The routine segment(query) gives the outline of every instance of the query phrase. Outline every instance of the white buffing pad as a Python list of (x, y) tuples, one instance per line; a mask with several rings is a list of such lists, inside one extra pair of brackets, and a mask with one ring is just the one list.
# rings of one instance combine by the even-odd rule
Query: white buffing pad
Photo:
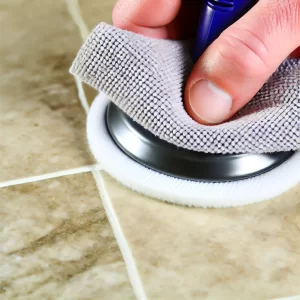
[(111, 138), (106, 128), (105, 119), (105, 114), (107, 106), (110, 100), (104, 93), (100, 93), (93, 103), (88, 116), (87, 125), (87, 135), (90, 148), (95, 158), (100, 164), (104, 170), (121, 183), (131, 189), (141, 194), (161, 200), (182, 205), (200, 207), (229, 207), (245, 205), (271, 199), (282, 194), (300, 183), (300, 150), (287, 161), (280, 166), (273, 170), (260, 176), (245, 180), (233, 182), (221, 183), (206, 183), (184, 180), (171, 177), (149, 169), (139, 164), (124, 154), (117, 146)]

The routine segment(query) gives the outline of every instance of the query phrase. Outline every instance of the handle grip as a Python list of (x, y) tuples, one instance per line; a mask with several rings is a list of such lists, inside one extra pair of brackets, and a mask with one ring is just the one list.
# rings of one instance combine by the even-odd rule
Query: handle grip
[(192, 52), (192, 57), (195, 63), (209, 46), (219, 37), (222, 32), (230, 26), (237, 21), (253, 7), (259, 0), (199, 0), (203, 2), (200, 13), (200, 17), (197, 35), (196, 39), (196, 43)]

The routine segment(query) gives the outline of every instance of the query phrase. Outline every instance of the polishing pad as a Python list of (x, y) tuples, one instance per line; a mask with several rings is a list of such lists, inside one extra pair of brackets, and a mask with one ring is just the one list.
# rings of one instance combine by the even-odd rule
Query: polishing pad
[(115, 143), (109, 133), (106, 124), (106, 114), (110, 99), (106, 94), (102, 93), (95, 99), (91, 107), (87, 122), (87, 135), (90, 148), (96, 160), (100, 163), (104, 170), (121, 183), (131, 189), (150, 197), (165, 201), (188, 206), (203, 207), (226, 207), (239, 206), (254, 203), (273, 198), (289, 190), (300, 182), (300, 151), (297, 152), (285, 162), (276, 168), (262, 175), (248, 179), (237, 181), (219, 183), (205, 182), (198, 182), (174, 177), (159, 173), (140, 164), (125, 154)]

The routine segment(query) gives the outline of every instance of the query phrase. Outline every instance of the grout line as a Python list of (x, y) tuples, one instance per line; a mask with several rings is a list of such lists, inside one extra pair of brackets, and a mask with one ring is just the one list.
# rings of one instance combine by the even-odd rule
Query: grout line
[[(66, 3), (69, 13), (77, 27), (78, 27), (81, 37), (83, 41), (87, 38), (89, 34), (89, 30), (82, 17), (78, 0), (66, 0)], [(83, 87), (83, 83), (82, 82), (78, 76), (75, 76), (75, 80), (78, 92), (78, 97), (84, 110), (85, 110), (86, 114), (88, 114), (90, 107), (88, 103), (86, 95)]]
[(80, 174), (90, 172), (95, 169), (100, 170), (102, 169), (100, 165), (91, 165), (87, 166), (71, 169), (59, 171), (51, 173), (44, 174), (26, 178), (22, 178), (8, 181), (4, 182), (0, 182), (0, 188), (10, 187), (11, 186), (25, 184), (50, 179), (57, 178), (65, 176)]
[(127, 269), (131, 283), (137, 299), (142, 300), (147, 300), (143, 285), (140, 277), (130, 248), (125, 237), (119, 221), (110, 199), (105, 187), (103, 180), (99, 172), (100, 171), (93, 167), (92, 172), (102, 200), (107, 215), (113, 230), (123, 256)]
[(66, 0), (66, 3), (70, 14), (74, 22), (77, 26), (80, 32), (81, 36), (81, 37), (85, 41), (89, 34), (89, 30), (88, 27), (84, 21), (81, 14), (79, 5), (78, 0)]
[(89, 113), (90, 107), (87, 100), (83, 86), (83, 84), (77, 75), (76, 77), (75, 75), (75, 80), (78, 92), (78, 97), (80, 101), (82, 106), (86, 113), (87, 114)]
[[(116, 239), (118, 243), (124, 259), (127, 269), (131, 283), (137, 299), (142, 300), (147, 300), (145, 292), (140, 278), (138, 272), (132, 253), (121, 228), (118, 218), (114, 210), (110, 199), (107, 193), (104, 185), (103, 180), (99, 172), (100, 168), (92, 167), (92, 172), (102, 200), (109, 220), (113, 229)], [(79, 5), (77, 0), (66, 0), (70, 15), (71, 15), (74, 22), (79, 29), (82, 39), (84, 40), (89, 36), (89, 31), (83, 19), (81, 14)], [(90, 108), (86, 97), (82, 82), (76, 75), (75, 79), (78, 91), (78, 96), (82, 106), (87, 114), (88, 114)]]
[[(101, 170), (103, 168), (99, 165), (89, 165), (91, 166), (86, 166), (73, 169), (57, 171), (58, 172), (49, 173), (30, 177), (11, 180), (10, 181), (0, 182), (0, 188), (3, 188), (15, 185), (18, 185), (55, 178), (71, 175), (79, 174), (89, 172), (93, 169)], [(66, 0), (66, 4), (70, 15), (75, 23), (79, 29), (81, 37), (84, 41), (89, 34), (89, 31), (81, 15), (78, 0)], [(78, 92), (78, 97), (82, 105), (87, 115), (89, 111), (89, 105), (85, 93), (82, 82), (80, 80), (76, 75), (75, 79)]]

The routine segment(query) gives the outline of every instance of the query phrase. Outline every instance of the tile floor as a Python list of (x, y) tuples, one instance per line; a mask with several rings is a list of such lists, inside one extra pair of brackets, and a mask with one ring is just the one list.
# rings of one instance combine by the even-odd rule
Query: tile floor
[(85, 128), (86, 112), (96, 93), (89, 88), (78, 83), (67, 71), (81, 44), (93, 27), (100, 21), (111, 22), (111, 11), (115, 0), (59, 0), (53, 1), (27, 0), (1, 0), (0, 5), (0, 154), (1, 158), (0, 183), (0, 299), (206, 299), (272, 299), (300, 295), (300, 186), (275, 199), (247, 207), (221, 210), (190, 209), (161, 203), (139, 195), (120, 185), (103, 171), (92, 158), (86, 145)]

